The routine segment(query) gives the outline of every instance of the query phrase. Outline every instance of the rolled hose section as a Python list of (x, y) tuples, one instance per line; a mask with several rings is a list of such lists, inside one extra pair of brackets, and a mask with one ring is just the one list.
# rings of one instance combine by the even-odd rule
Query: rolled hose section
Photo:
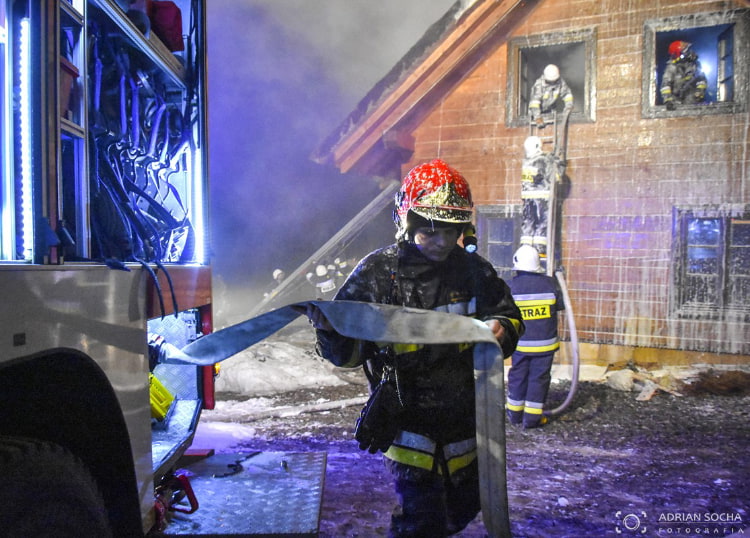
[(561, 414), (569, 406), (573, 399), (577, 390), (580, 365), (578, 341), (574, 315), (565, 279), (562, 271), (557, 270), (555, 274), (560, 286), (563, 297), (568, 328), (570, 336), (570, 340), (572, 353), (572, 365), (571, 384), (567, 395), (565, 399), (557, 408), (543, 411), (545, 416), (555, 416)]

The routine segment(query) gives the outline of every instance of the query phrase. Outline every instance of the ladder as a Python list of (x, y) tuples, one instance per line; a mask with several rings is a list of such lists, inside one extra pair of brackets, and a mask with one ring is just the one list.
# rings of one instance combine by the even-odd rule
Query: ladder
[[(559, 122), (557, 111), (553, 109), (552, 113), (542, 114), (545, 128), (541, 129), (534, 123), (530, 122), (530, 135), (538, 136), (542, 141), (542, 146), (552, 144), (553, 149), (551, 153), (557, 166), (557, 176), (550, 183), (550, 190), (547, 214), (547, 238), (546, 259), (540, 260), (544, 266), (546, 274), (556, 278), (562, 290), (565, 307), (565, 316), (570, 337), (572, 356), (571, 383), (567, 396), (561, 404), (552, 409), (545, 409), (544, 414), (548, 416), (557, 416), (567, 409), (576, 394), (580, 371), (580, 359), (576, 324), (562, 267), (558, 267), (558, 263), (556, 258), (557, 248), (559, 203), (557, 198), (559, 183), (558, 178), (563, 176), (566, 168), (567, 134), (569, 115), (569, 110), (562, 113)], [(552, 126), (552, 133), (546, 128)]]
[[(540, 117), (543, 127), (534, 122), (529, 122), (529, 136), (535, 135), (541, 138), (544, 143), (553, 143), (553, 155), (564, 162), (566, 157), (567, 143), (567, 135), (570, 112), (570, 110), (564, 110), (561, 114), (558, 122), (558, 113), (556, 109), (550, 112), (542, 113)], [(546, 128), (549, 126), (553, 126), (552, 133)]]
[[(544, 128), (540, 128), (534, 121), (529, 123), (529, 136), (539, 136), (542, 142), (542, 147), (552, 145), (551, 154), (557, 167), (556, 177), (551, 180), (547, 214), (547, 243), (546, 254), (542, 260), (546, 273), (550, 276), (554, 276), (556, 269), (556, 246), (558, 221), (557, 217), (558, 213), (557, 188), (559, 183), (558, 178), (563, 176), (566, 165), (567, 131), (570, 111), (563, 111), (558, 122), (558, 112), (554, 110), (540, 116), (543, 122)], [(552, 126), (552, 132), (547, 128)]]

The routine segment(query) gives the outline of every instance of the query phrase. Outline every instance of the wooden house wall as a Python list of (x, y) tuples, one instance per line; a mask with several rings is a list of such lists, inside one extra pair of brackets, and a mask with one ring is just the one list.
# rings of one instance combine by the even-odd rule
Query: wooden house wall
[[(678, 205), (748, 203), (750, 158), (748, 148), (748, 113), (656, 119), (641, 117), (644, 27), (645, 20), (738, 7), (734, 2), (696, 1), (555, 0), (543, 2), (511, 37), (590, 29), (596, 30), (594, 122), (570, 124), (567, 173), (572, 185), (562, 207), (562, 257), (585, 360), (609, 362), (635, 356), (642, 362), (697, 362), (750, 363), (750, 325), (742, 320), (707, 321), (676, 318), (668, 308), (672, 282), (673, 208)], [(445, 98), (414, 131), (415, 152), (403, 169), (439, 156), (461, 171), (471, 183), (476, 205), (520, 204), (520, 175), (523, 143), (529, 127), (506, 127), (506, 93), (508, 69), (508, 44), (496, 48)]]

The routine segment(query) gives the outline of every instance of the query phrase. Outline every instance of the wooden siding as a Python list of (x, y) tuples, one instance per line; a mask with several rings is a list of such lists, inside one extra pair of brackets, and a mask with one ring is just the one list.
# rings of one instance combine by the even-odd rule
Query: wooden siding
[[(750, 325), (741, 320), (710, 321), (678, 318), (669, 310), (672, 284), (673, 207), (691, 205), (750, 204), (748, 113), (654, 119), (641, 117), (644, 22), (650, 19), (739, 8), (739, 2), (698, 1), (556, 0), (543, 2), (514, 32), (511, 38), (592, 28), (596, 29), (594, 122), (570, 124), (567, 173), (572, 186), (562, 208), (562, 263), (565, 268), (580, 340), (589, 344), (676, 350), (728, 354), (724, 362), (747, 362), (750, 351)], [(477, 205), (520, 204), (520, 175), (523, 141), (529, 129), (506, 127), (506, 95), (508, 68), (508, 43), (489, 52), (479, 65), (439, 102), (412, 132), (415, 140), (414, 153), (401, 170), (439, 156), (461, 171), (470, 182)]]

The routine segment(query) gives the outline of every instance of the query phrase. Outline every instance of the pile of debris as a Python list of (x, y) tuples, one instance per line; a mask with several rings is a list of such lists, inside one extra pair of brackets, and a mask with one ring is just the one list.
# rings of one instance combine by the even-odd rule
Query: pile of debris
[(696, 396), (708, 394), (719, 395), (744, 395), (750, 393), (750, 373), (739, 370), (726, 370), (704, 369), (685, 372), (679, 377), (672, 372), (667, 371), (649, 372), (633, 367), (614, 371), (607, 374), (606, 383), (610, 388), (627, 392), (634, 391), (640, 392), (636, 399), (640, 401), (649, 401), (659, 390), (674, 396), (682, 396), (687, 395)]

